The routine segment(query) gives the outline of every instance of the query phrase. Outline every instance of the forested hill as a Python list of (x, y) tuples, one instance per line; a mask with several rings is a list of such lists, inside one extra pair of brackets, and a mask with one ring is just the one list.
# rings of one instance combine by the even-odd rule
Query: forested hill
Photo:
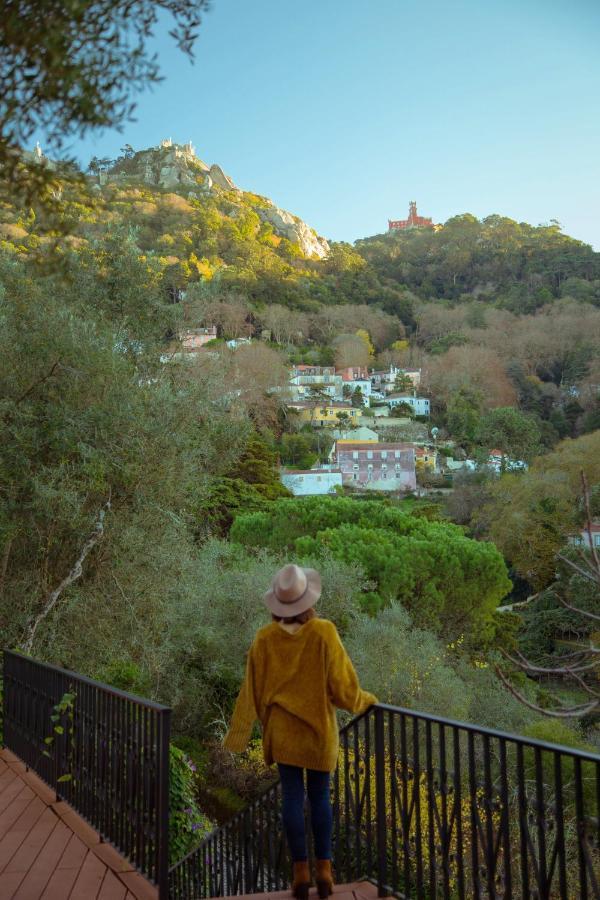
[(49, 222), (46, 208), (20, 207), (5, 191), (0, 201), (0, 245), (24, 257), (33, 257), (62, 232), (70, 237), (58, 241), (61, 252), (99, 259), (107, 246), (127, 242), (149, 261), (166, 288), (184, 288), (197, 282), (209, 291), (236, 293), (258, 308), (274, 303), (310, 314), (332, 305), (369, 305), (400, 318), (410, 332), (415, 326), (415, 303), (419, 300), (484, 301), (519, 314), (529, 313), (561, 296), (600, 304), (600, 256), (588, 246), (561, 233), (558, 224), (536, 227), (493, 215), (481, 221), (468, 214), (453, 217), (437, 231), (428, 229), (378, 235), (357, 241), (355, 246), (327, 241), (295, 215), (278, 208), (270, 199), (238, 188), (218, 167), (205, 165), (186, 144), (134, 152), (130, 150), (116, 161), (93, 160), (84, 184), (60, 186), (58, 211)]
[(390, 232), (359, 240), (355, 246), (382, 285), (396, 289), (400, 284), (424, 299), (473, 300), (488, 301), (516, 313), (529, 313), (559, 296), (568, 296), (596, 304), (600, 304), (600, 255), (589, 246), (562, 233), (558, 222), (536, 227), (497, 215), (491, 215), (481, 220), (468, 213), (450, 218), (437, 232), (429, 228)]

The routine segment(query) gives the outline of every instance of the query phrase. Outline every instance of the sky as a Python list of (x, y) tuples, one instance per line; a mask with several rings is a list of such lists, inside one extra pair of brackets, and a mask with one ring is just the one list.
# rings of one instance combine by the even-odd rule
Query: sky
[(466, 211), (480, 217), (495, 213), (537, 225), (557, 219), (565, 232), (600, 249), (600, 3), (593, 0), (250, 0), (213, 0), (211, 11), (204, 16), (193, 65), (176, 48), (164, 29), (155, 42), (165, 80), (137, 97), (136, 120), (121, 133), (108, 131), (71, 145), (74, 152), (86, 165), (92, 155), (114, 157), (126, 141), (138, 150), (158, 144), (166, 136), (181, 144), (191, 139), (199, 157), (209, 164), (218, 163), (239, 187), (265, 195), (303, 219), (328, 239), (350, 241), (387, 230), (388, 218), (406, 218), (409, 200), (417, 200), (419, 213), (439, 222)]

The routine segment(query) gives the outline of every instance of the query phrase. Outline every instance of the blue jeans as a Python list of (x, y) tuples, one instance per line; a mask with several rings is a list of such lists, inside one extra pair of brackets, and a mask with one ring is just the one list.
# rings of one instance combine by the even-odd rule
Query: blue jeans
[[(305, 861), (308, 859), (305, 826), (304, 805), (305, 800), (304, 771), (301, 767), (278, 763), (278, 767), (282, 786), (282, 818), (293, 862)], [(308, 769), (306, 791), (310, 804), (311, 820), (316, 859), (331, 859), (331, 842), (333, 815), (330, 799), (330, 773)]]

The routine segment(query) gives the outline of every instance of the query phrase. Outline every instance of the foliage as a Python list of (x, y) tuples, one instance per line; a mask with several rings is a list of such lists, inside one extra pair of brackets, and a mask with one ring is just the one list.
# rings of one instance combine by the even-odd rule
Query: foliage
[(47, 134), (52, 151), (60, 150), (68, 136), (84, 134), (91, 129), (120, 126), (132, 116), (131, 94), (159, 80), (159, 69), (156, 57), (149, 47), (163, 12), (170, 12), (174, 26), (170, 33), (180, 49), (190, 55), (202, 12), (207, 6), (206, 0), (87, 0), (78, 3), (32, 5), (25, 2), (12, 3), (4, 8), (0, 28), (0, 166), (8, 166), (12, 175), (18, 172), (18, 148), (28, 143), (34, 133), (40, 129)]
[(212, 829), (213, 825), (202, 812), (198, 804), (196, 790), (196, 767), (183, 751), (172, 743), (169, 748), (169, 855), (171, 864), (177, 862), (194, 849)]
[(560, 443), (554, 451), (535, 459), (527, 472), (503, 474), (496, 483), (489, 486), (489, 502), (475, 514), (475, 522), (479, 522), (520, 575), (536, 589), (543, 588), (553, 581), (556, 569), (555, 555), (566, 542), (569, 535), (581, 529), (583, 518), (580, 475), (584, 470), (592, 487), (600, 482), (600, 430), (573, 440), (568, 439)]
[(476, 434), (476, 440), (481, 444), (492, 449), (498, 448), (513, 460), (529, 460), (539, 451), (540, 437), (540, 431), (533, 417), (509, 406), (488, 411), (480, 420)]
[[(375, 584), (380, 606), (399, 599), (412, 613), (418, 626), (432, 628), (454, 637), (466, 631), (484, 640), (493, 635), (493, 611), (510, 587), (503, 561), (493, 545), (478, 543), (467, 538), (456, 526), (406, 514), (402, 509), (373, 501), (358, 502), (347, 498), (336, 499), (316, 497), (278, 501), (265, 512), (238, 516), (232, 527), (231, 539), (249, 546), (260, 546), (275, 549), (293, 549), (301, 556), (316, 556), (325, 549), (337, 558), (359, 566)], [(373, 608), (374, 596), (369, 590), (368, 607)]]

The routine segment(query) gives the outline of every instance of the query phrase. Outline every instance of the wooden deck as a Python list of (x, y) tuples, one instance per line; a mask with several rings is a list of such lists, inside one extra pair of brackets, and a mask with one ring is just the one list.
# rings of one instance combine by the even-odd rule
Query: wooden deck
[(157, 900), (157, 890), (108, 844), (102, 842), (98, 834), (67, 804), (56, 800), (54, 792), (31, 771), (27, 772), (24, 765), (9, 751), (0, 749), (0, 900), (112, 900)]
[[(378, 895), (376, 886), (367, 881), (350, 884), (343, 884), (335, 885), (333, 896), (336, 900), (377, 900)], [(255, 894), (236, 897), (236, 900), (276, 900), (291, 900), (291, 893), (289, 889), (285, 891)], [(310, 889), (309, 900), (314, 900), (319, 897), (314, 887)], [(387, 900), (393, 900), (393, 898), (387, 898)]]

